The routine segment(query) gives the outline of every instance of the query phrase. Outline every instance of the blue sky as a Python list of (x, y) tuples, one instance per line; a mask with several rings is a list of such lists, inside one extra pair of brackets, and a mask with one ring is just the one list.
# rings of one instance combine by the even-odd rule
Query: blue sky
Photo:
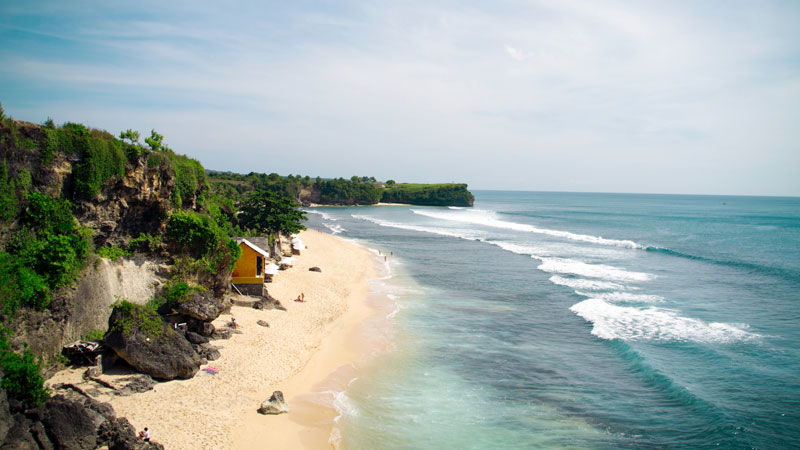
[(154, 127), (174, 150), (191, 155), (211, 169), (334, 177), (357, 175), (416, 182), (468, 182), (473, 189), (776, 195), (800, 196), (800, 2), (702, 1), (420, 1), (166, 2), (0, 2), (0, 99), (7, 114), (25, 121), (74, 121), (115, 132), (132, 127), (147, 135)]

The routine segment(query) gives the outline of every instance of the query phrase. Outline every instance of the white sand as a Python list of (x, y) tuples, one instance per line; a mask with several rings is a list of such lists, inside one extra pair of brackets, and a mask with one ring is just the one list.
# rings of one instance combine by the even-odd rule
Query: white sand
[[(159, 383), (153, 390), (127, 397), (101, 396), (100, 400), (111, 402), (119, 416), (127, 417), (137, 430), (149, 427), (154, 440), (164, 444), (167, 449), (327, 448), (334, 411), (323, 408), (308, 408), (308, 402), (294, 401), (312, 392), (314, 387), (337, 370), (344, 370), (359, 357), (359, 346), (353, 345), (358, 328), (371, 313), (365, 302), (368, 288), (367, 278), (373, 276), (374, 260), (366, 249), (311, 229), (300, 234), (307, 248), (289, 270), (279, 272), (273, 283), (267, 285), (271, 295), (281, 301), (288, 311), (263, 310), (234, 306), (231, 312), (241, 326), (242, 334), (234, 334), (230, 340), (211, 341), (221, 348), (221, 359), (206, 364), (220, 371), (215, 375), (201, 371), (192, 379)], [(279, 416), (265, 416), (257, 413), (257, 408), (276, 390), (282, 390), (292, 412)], [(80, 371), (63, 371), (49, 380), (51, 384), (65, 382), (80, 383)], [(231, 315), (222, 315), (213, 323), (219, 328), (230, 322)], [(304, 304), (292, 300), (302, 292), (306, 295)], [(258, 320), (268, 321), (268, 328), (257, 325)], [(322, 273), (308, 271), (313, 266), (321, 267)], [(104, 379), (114, 382), (116, 376), (104, 375)]]

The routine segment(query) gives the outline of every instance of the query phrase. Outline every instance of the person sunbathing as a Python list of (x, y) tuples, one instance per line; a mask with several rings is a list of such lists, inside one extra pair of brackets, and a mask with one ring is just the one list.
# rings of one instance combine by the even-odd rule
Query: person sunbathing
[(302, 293), (293, 301), (298, 302), (304, 302), (304, 293), (300, 292)]

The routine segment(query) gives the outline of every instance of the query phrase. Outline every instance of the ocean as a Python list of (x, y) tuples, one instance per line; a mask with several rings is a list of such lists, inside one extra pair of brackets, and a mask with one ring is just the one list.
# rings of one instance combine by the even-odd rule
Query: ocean
[(339, 413), (333, 439), (341, 449), (521, 449), (538, 448), (609, 449), (800, 448), (800, 198), (477, 191), (473, 209), (405, 206), (310, 208), (308, 226), (355, 241), (385, 256), (386, 274), (372, 282), (373, 295), (388, 303), (387, 332), (373, 338), (387, 340), (386, 349), (359, 368), (358, 375), (334, 400)]

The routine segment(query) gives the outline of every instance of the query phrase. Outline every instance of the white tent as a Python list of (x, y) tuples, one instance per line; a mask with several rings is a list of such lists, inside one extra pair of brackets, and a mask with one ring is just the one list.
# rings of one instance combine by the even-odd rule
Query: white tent
[(274, 275), (278, 274), (279, 266), (272, 262), (268, 264), (264, 270), (264, 274), (267, 275)]
[(292, 248), (295, 250), (305, 250), (305, 247), (303, 241), (299, 238), (296, 238), (292, 239)]
[(285, 257), (280, 260), (280, 265), (291, 265), (295, 262), (295, 258), (293, 257)]

